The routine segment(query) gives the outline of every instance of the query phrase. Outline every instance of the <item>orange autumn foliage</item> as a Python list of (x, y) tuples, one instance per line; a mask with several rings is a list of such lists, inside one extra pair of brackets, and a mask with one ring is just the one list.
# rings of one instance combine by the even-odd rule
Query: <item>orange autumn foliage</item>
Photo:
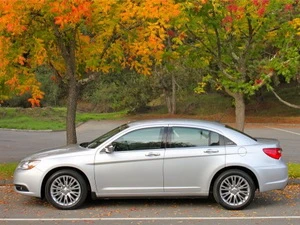
[[(107, 73), (118, 67), (125, 67), (133, 69), (143, 74), (150, 74), (152, 65), (160, 62), (165, 48), (164, 42), (167, 37), (167, 31), (171, 25), (170, 22), (180, 14), (179, 5), (172, 0), (142, 0), (138, 1), (128, 0), (119, 1), (115, 0), (1, 0), (0, 11), (0, 102), (13, 96), (30, 92), (32, 97), (28, 100), (34, 106), (38, 106), (44, 94), (40, 89), (40, 85), (35, 76), (35, 69), (42, 65), (51, 65), (62, 77), (65, 82), (69, 79), (66, 74), (68, 66), (67, 61), (61, 50), (65, 48), (76, 53), (75, 68), (84, 68), (84, 70), (75, 70), (77, 82), (87, 77), (92, 71)], [(71, 43), (75, 43), (75, 48), (71, 49)]]

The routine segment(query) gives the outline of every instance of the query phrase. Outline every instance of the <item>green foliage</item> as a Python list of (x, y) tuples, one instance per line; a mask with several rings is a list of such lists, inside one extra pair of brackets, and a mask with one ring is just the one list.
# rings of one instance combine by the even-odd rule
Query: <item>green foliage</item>
[(217, 93), (207, 93), (200, 95), (194, 93), (188, 96), (182, 96), (179, 100), (177, 106), (178, 104), (178, 111), (177, 109), (178, 114), (187, 115), (196, 115), (200, 117), (204, 116), (205, 117), (215, 115), (219, 118), (217, 119), (222, 119), (222, 115), (225, 115), (230, 114), (233, 108), (232, 101), (230, 97), (222, 95), (223, 94)]
[(14, 96), (9, 99), (3, 102), (5, 103), (1, 104), (4, 106), (13, 107), (22, 107), (26, 108), (31, 107), (31, 105), (28, 101), (28, 98), (31, 96), (29, 95), (31, 94), (27, 93), (25, 94), (24, 94), (20, 96)]
[(41, 84), (41, 90), (45, 93), (45, 97), (43, 98), (41, 102), (43, 106), (58, 106), (59, 104), (59, 100), (62, 96), (62, 93), (64, 93), (64, 86), (62, 86), (62, 82), (59, 82), (56, 77), (50, 69), (45, 66), (41, 66), (36, 69), (36, 75), (37, 79)]
[(198, 1), (188, 1), (184, 4), (186, 14), (189, 20), (186, 25), (188, 37), (188, 43), (191, 47), (189, 57), (190, 64), (199, 68), (206, 65), (212, 76), (210, 80), (202, 80), (196, 90), (199, 93), (203, 93), (204, 86), (203, 82), (208, 83), (218, 89), (222, 88), (229, 93), (242, 93), (246, 96), (251, 96), (264, 84), (269, 84), (272, 80), (269, 78), (278, 75), (283, 75), (288, 82), (298, 74), (300, 62), (300, 55), (299, 50), (300, 46), (299, 37), (296, 30), (293, 26), (293, 19), (299, 17), (299, 8), (298, 2), (292, 5), (290, 0), (259, 1), (224, 1), (220, 0), (214, 1)]
[(292, 163), (288, 163), (288, 169), (289, 177), (292, 178), (300, 178), (300, 164)]
[(124, 71), (121, 73), (115, 73), (107, 75), (102, 75), (98, 81), (88, 85), (83, 91), (83, 100), (88, 101), (96, 105), (97, 110), (103, 112), (107, 112), (123, 110), (133, 113), (144, 111), (147, 107), (148, 103), (152, 100), (157, 97), (153, 88), (151, 84), (153, 81), (153, 77), (141, 75), (131, 71)]

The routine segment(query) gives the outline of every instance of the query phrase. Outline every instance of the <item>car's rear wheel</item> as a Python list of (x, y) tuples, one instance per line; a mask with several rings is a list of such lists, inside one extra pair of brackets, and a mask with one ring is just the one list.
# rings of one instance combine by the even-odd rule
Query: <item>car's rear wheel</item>
[(46, 183), (45, 188), (45, 196), (48, 202), (57, 208), (62, 209), (74, 209), (79, 207), (83, 204), (87, 197), (87, 185), (84, 179), (78, 172), (71, 170), (61, 170), (56, 172), (50, 176)]
[(216, 201), (222, 206), (227, 209), (234, 210), (239, 210), (244, 208), (249, 205), (252, 201), (254, 197), (256, 188), (252, 178), (248, 174), (243, 171), (239, 170), (228, 170), (219, 175), (214, 184), (213, 189), (213, 194)]

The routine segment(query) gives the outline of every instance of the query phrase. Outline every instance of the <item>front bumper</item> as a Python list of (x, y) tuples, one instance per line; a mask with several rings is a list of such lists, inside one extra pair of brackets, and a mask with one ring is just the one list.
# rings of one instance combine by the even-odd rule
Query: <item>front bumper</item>
[(25, 195), (37, 197), (41, 197), (41, 189), (43, 177), (43, 173), (39, 170), (36, 168), (32, 168), (34, 169), (26, 170), (16, 169), (15, 173), (14, 174), (14, 179), (13, 184), (14, 182), (14, 188), (16, 192)]

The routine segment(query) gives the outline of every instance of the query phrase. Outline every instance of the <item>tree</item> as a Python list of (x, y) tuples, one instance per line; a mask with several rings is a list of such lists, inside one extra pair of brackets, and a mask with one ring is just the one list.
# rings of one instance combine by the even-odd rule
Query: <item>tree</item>
[(192, 52), (193, 60), (197, 60), (201, 65), (209, 67), (209, 72), (199, 84), (198, 90), (200, 93), (207, 83), (211, 83), (219, 89), (223, 89), (228, 94), (234, 98), (235, 106), (236, 124), (238, 129), (243, 130), (245, 119), (245, 98), (253, 94), (260, 88), (261, 84), (270, 84), (272, 76), (282, 74), (288, 81), (299, 64), (299, 45), (295, 47), (295, 42), (299, 42), (299, 36), (297, 36), (298, 22), (299, 14), (292, 13), (299, 9), (299, 1), (287, 0), (216, 0), (212, 1), (204, 0), (188, 1), (185, 5), (186, 12), (189, 18), (186, 28), (190, 38), (189, 42), (192, 46)]
[(159, 81), (159, 85), (156, 85), (161, 89), (162, 89), (165, 100), (169, 114), (176, 114), (176, 95), (178, 83), (177, 84), (177, 79), (185, 73), (184, 68), (182, 64), (182, 60), (185, 53), (186, 52), (183, 43), (184, 38), (185, 40), (185, 34), (182, 28), (187, 21), (184, 15), (176, 18), (170, 29), (167, 30), (167, 37), (164, 42), (165, 48), (161, 64), (155, 67), (154, 71), (154, 75), (156, 76)]
[[(15, 88), (21, 89), (19, 93), (23, 93), (22, 81), (26, 86), (25, 91), (31, 91), (32, 96), (30, 100), (33, 105), (38, 105), (43, 94), (40, 90), (34, 75), (34, 70), (41, 65), (47, 66), (52, 69), (56, 76), (67, 84), (68, 90), (67, 113), (67, 144), (77, 143), (75, 124), (78, 91), (78, 87), (92, 80), (101, 73), (107, 73), (124, 68), (130, 68), (142, 74), (149, 75), (154, 64), (160, 63), (164, 48), (164, 42), (170, 21), (180, 13), (179, 6), (171, 0), (26, 0), (3, 0), (0, 9), (0, 32), (1, 36), (0, 43), (1, 50), (0, 81), (2, 85), (11, 90)], [(2, 100), (10, 96), (3, 94)]]
[[(38, 106), (41, 98), (43, 98), (43, 92), (39, 89), (40, 83), (36, 80), (33, 67), (35, 67), (38, 60), (36, 57), (30, 66), (26, 59), (30, 52), (26, 50), (24, 45), (28, 44), (29, 46), (33, 42), (27, 43), (16, 40), (21, 37), (23, 33), (27, 28), (23, 23), (30, 22), (25, 20), (22, 15), (18, 15), (18, 11), (20, 6), (16, 4), (18, 2), (13, 0), (14, 1), (1, 1), (0, 8), (0, 103), (16, 95), (22, 95), (29, 92), (31, 93), (31, 98), (28, 99), (33, 106)], [(34, 45), (32, 51), (35, 51)]]

